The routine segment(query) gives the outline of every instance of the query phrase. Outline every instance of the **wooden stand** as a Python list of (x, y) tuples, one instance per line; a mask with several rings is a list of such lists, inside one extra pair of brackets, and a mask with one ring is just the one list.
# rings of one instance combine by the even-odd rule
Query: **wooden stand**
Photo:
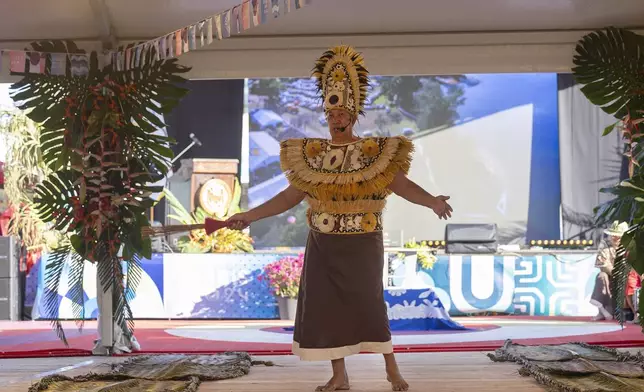
[(194, 211), (196, 207), (200, 206), (209, 214), (219, 216), (226, 212), (229, 206), (233, 195), (235, 185), (235, 181), (238, 171), (239, 160), (229, 159), (193, 159), (192, 162), (193, 169), (191, 179), (191, 211)]
[[(168, 188), (188, 211), (194, 211), (197, 207), (201, 207), (209, 214), (215, 216), (224, 212), (228, 207), (234, 192), (235, 181), (238, 171), (239, 161), (232, 159), (186, 159), (181, 161), (180, 169), (169, 179)], [(180, 222), (175, 222), (170, 219), (166, 219), (166, 224), (180, 224)], [(167, 210), (167, 214), (172, 214), (171, 210)]]

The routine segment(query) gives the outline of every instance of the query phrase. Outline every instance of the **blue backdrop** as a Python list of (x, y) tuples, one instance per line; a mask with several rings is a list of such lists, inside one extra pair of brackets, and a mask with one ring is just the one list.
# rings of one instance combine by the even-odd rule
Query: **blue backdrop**
[(531, 149), (531, 163), (530, 172), (525, 174), (530, 176), (529, 207), (526, 238), (531, 239), (560, 239), (560, 219), (561, 191), (560, 178), (557, 73), (536, 73), (534, 74), (477, 74), (469, 75), (480, 82), (479, 86), (465, 90), (465, 101), (458, 111), (461, 118), (479, 118), (522, 105), (529, 104), (533, 105), (533, 133)]

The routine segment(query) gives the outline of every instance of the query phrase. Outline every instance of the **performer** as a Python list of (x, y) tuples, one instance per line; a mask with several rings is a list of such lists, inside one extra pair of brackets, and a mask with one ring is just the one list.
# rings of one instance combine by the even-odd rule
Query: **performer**
[(610, 228), (603, 232), (609, 237), (604, 246), (599, 252), (596, 259), (595, 267), (601, 269), (597, 276), (590, 303), (598, 308), (598, 314), (592, 319), (595, 321), (608, 320), (612, 320), (615, 311), (616, 299), (612, 296), (611, 283), (612, 273), (616, 256), (616, 252), (623, 234), (628, 228), (628, 224), (624, 222), (622, 223), (615, 221)]
[(230, 218), (231, 227), (240, 229), (255, 221), (287, 211), (306, 199), (309, 205), (308, 216), (309, 233), (299, 294), (292, 351), (303, 360), (331, 360), (333, 376), (326, 384), (318, 387), (318, 391), (347, 390), (350, 383), (343, 358), (363, 351), (384, 354), (386, 373), (394, 391), (405, 391), (409, 386), (401, 375), (394, 356), (388, 317), (384, 300), (383, 273), (384, 253), (382, 229), (382, 213), (387, 196), (393, 192), (413, 203), (431, 208), (440, 219), (451, 218), (452, 208), (447, 202), (448, 196), (433, 196), (406, 177), (412, 160), (413, 145), (407, 138), (399, 137), (362, 139), (353, 134), (353, 128), (364, 107), (369, 80), (362, 56), (351, 47), (339, 46), (326, 51), (317, 61), (313, 73), (323, 100), (331, 139), (291, 139), (281, 143), (281, 165), (290, 185), (277, 196), (260, 206)]

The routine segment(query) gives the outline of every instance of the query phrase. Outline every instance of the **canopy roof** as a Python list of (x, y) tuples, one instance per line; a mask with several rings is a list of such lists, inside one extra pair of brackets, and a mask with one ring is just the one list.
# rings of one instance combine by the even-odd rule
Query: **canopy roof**
[[(182, 61), (194, 67), (192, 77), (306, 76), (316, 56), (327, 47), (341, 43), (354, 45), (363, 51), (372, 72), (385, 74), (473, 72), (569, 71), (575, 42), (587, 31), (611, 25), (636, 29), (642, 26), (644, 18), (644, 0), (622, 0), (618, 2), (602, 0), (542, 0), (536, 1), (514, 0), (312, 0), (311, 5), (195, 52), (182, 56)], [(58, 38), (71, 39), (88, 48), (101, 48), (104, 42), (119, 43), (149, 39), (163, 35), (239, 4), (240, 0), (1, 0), (0, 6), (0, 48), (22, 48), (31, 40)]]

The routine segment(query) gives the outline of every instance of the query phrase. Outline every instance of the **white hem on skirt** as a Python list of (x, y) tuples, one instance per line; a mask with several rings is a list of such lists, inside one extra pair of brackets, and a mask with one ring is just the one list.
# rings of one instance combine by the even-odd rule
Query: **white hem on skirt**
[(301, 348), (298, 342), (294, 341), (293, 340), (292, 349), (293, 354), (299, 356), (301, 360), (308, 361), (315, 361), (334, 360), (344, 358), (348, 356), (358, 354), (361, 352), (365, 352), (386, 354), (393, 353), (393, 345), (391, 339), (387, 342), (362, 342), (355, 345), (329, 348)]

